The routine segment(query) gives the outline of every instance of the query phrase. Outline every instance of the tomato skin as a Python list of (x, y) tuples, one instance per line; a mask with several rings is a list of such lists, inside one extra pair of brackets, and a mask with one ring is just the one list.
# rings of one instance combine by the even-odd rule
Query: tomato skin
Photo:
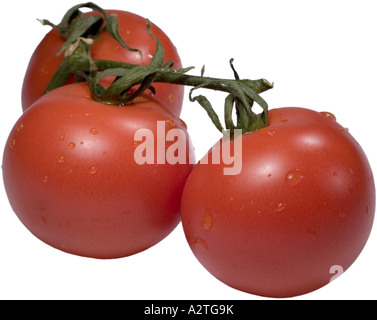
[[(315, 290), (327, 284), (331, 280), (330, 267), (337, 265), (346, 270), (356, 259), (364, 247), (372, 227), (375, 208), (375, 187), (372, 172), (365, 154), (354, 138), (328, 114), (299, 108), (282, 108), (269, 111), (269, 125), (264, 129), (242, 136), (242, 172), (238, 175), (231, 176), (223, 174), (224, 163), (212, 165), (210, 154), (208, 164), (197, 164), (187, 180), (182, 197), (181, 218), (187, 240), (195, 256), (212, 275), (233, 288), (254, 294), (271, 297), (287, 297), (301, 295)], [(234, 148), (232, 141), (230, 151)]]
[(13, 128), (5, 147), (3, 161), (3, 174), (6, 191), (13, 210), (26, 227), (37, 237), (48, 244), (63, 251), (78, 255), (96, 258), (116, 258), (130, 255), (149, 248), (167, 236), (181, 220), (179, 215), (181, 194), (186, 179), (192, 168), (192, 164), (151, 164), (140, 165), (135, 162), (134, 155), (136, 144), (134, 138), (135, 130), (147, 128), (156, 134), (156, 121), (166, 121), (166, 133), (171, 128), (179, 128), (187, 135), (184, 123), (176, 116), (172, 114), (158, 101), (146, 95), (137, 98), (134, 105), (122, 107), (104, 105), (93, 101), (87, 85), (83, 83), (65, 85), (45, 95), (22, 115)]
[[(124, 48), (106, 32), (102, 34), (98, 42), (91, 46), (91, 55), (92, 59), (110, 60), (145, 65), (149, 64), (155, 51), (156, 47), (155, 40), (146, 32), (146, 19), (133, 13), (119, 10), (106, 10), (107, 13), (117, 15), (119, 23), (119, 32), (124, 40), (130, 47), (139, 49), (143, 54), (142, 59), (138, 52), (130, 51)], [(60, 65), (63, 59), (63, 54), (56, 56), (65, 41), (60, 35), (58, 31), (53, 29), (44, 38), (37, 47), (30, 60), (25, 76), (22, 91), (22, 107), (24, 111), (41, 96), (42, 96), (48, 84)], [(157, 92), (155, 96), (174, 113), (179, 115), (181, 111), (184, 91), (184, 87), (170, 84), (154, 83)], [(159, 38), (165, 51), (165, 61), (170, 60), (174, 62), (174, 68), (181, 68), (182, 66), (177, 50), (174, 45), (165, 33), (151, 22), (151, 30), (153, 34)]]

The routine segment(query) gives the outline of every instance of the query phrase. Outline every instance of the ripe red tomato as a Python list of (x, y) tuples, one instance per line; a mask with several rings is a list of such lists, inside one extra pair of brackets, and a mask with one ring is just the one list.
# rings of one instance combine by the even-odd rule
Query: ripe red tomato
[[(54, 247), (73, 254), (97, 258), (115, 258), (130, 255), (148, 248), (166, 237), (180, 221), (179, 213), (182, 188), (192, 167), (192, 160), (174, 164), (137, 164), (134, 152), (140, 142), (134, 138), (139, 129), (152, 133), (154, 145), (162, 132), (164, 140), (171, 129), (178, 129), (189, 141), (185, 125), (178, 117), (172, 114), (157, 100), (147, 95), (136, 98), (133, 104), (122, 107), (105, 105), (92, 100), (87, 84), (77, 83), (61, 87), (43, 96), (30, 108), (25, 111), (13, 128), (5, 147), (3, 161), (3, 174), (5, 187), (11, 206), (22, 222), (35, 236)], [(173, 139), (167, 139), (164, 151), (174, 144)], [(157, 133), (157, 120), (162, 126)]]
[[(107, 10), (108, 14), (113, 14), (118, 17), (119, 25), (119, 33), (124, 40), (130, 47), (139, 49), (143, 54), (142, 59), (138, 52), (130, 51), (124, 48), (106, 32), (102, 34), (99, 40), (95, 44), (91, 46), (91, 57), (95, 59), (110, 60), (145, 65), (149, 64), (156, 49), (156, 44), (154, 39), (147, 33), (146, 24), (146, 19), (130, 12), (115, 10)], [(29, 63), (25, 76), (22, 91), (22, 106), (24, 111), (42, 95), (51, 79), (57, 70), (63, 59), (63, 54), (56, 56), (65, 41), (60, 35), (58, 31), (53, 29), (45, 37), (40, 43), (33, 54)], [(173, 113), (179, 115), (181, 111), (184, 90), (183, 86), (169, 84), (155, 83), (154, 86), (157, 91), (155, 97), (165, 104)], [(151, 23), (151, 32), (160, 40), (165, 51), (165, 61), (170, 60), (174, 62), (174, 68), (181, 68), (182, 66), (178, 53), (174, 45), (165, 33), (155, 25)]]
[[(363, 150), (349, 132), (336, 122), (335, 117), (328, 113), (322, 113), (300, 108), (282, 108), (269, 111), (269, 124), (266, 128), (238, 137), (242, 139), (242, 169), (240, 175), (224, 175), (223, 168), (230, 167), (225, 164), (212, 164), (211, 156), (215, 151), (209, 152), (207, 164), (198, 164), (190, 174), (183, 192), (181, 211), (182, 224), (190, 247), (197, 258), (209, 272), (224, 283), (239, 290), (263, 296), (276, 297), (296, 296), (313, 291), (329, 283), (335, 267), (345, 271), (356, 259), (362, 250), (369, 236), (374, 218), (375, 204), (375, 189), (372, 171)], [(230, 150), (233, 150), (235, 142), (231, 141)]]

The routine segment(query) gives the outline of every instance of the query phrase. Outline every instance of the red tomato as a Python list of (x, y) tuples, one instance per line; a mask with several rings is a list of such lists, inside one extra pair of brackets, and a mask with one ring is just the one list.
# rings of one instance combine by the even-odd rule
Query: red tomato
[[(372, 171), (363, 150), (347, 130), (337, 123), (333, 115), (299, 108), (283, 108), (269, 111), (269, 124), (266, 128), (242, 136), (242, 169), (240, 175), (224, 175), (223, 169), (230, 166), (223, 164), (212, 164), (211, 156), (215, 151), (209, 153), (208, 164), (198, 164), (190, 174), (183, 192), (181, 211), (182, 224), (189, 244), (196, 257), (211, 274), (231, 287), (257, 295), (273, 297), (286, 297), (304, 294), (326, 285), (334, 274), (334, 270), (345, 271), (355, 260), (363, 249), (371, 230), (375, 208), (375, 189)], [(230, 150), (234, 149), (235, 141), (231, 141)]]
[[(23, 223), (35, 236), (54, 247), (73, 254), (97, 258), (115, 258), (130, 255), (148, 248), (166, 237), (180, 221), (179, 212), (182, 188), (192, 167), (192, 160), (181, 164), (136, 164), (134, 152), (139, 142), (135, 140), (135, 133), (140, 129), (153, 133), (154, 144), (164, 130), (168, 134), (172, 128), (179, 129), (189, 141), (184, 123), (176, 116), (172, 114), (158, 101), (148, 95), (138, 97), (133, 104), (122, 107), (105, 105), (92, 100), (87, 84), (79, 83), (61, 87), (45, 95), (22, 115), (13, 128), (5, 147), (3, 162), (3, 174), (6, 191), (13, 209)], [(161, 121), (163, 130), (156, 134), (157, 121)], [(166, 141), (165, 149), (169, 148), (174, 142)]]
[[(91, 46), (91, 55), (93, 59), (111, 60), (135, 64), (140, 64), (145, 65), (149, 64), (156, 49), (156, 44), (154, 39), (147, 33), (146, 26), (146, 19), (133, 13), (115, 10), (107, 10), (108, 13), (117, 15), (119, 23), (119, 32), (124, 40), (130, 47), (139, 49), (143, 54), (142, 59), (138, 52), (130, 51), (124, 48), (106, 32), (104, 32), (98, 42)], [(65, 41), (60, 35), (57, 30), (51, 30), (40, 43), (33, 54), (29, 63), (25, 76), (22, 91), (22, 102), (23, 110), (25, 110), (42, 95), (51, 79), (57, 70), (63, 59), (63, 54), (56, 56)], [(157, 91), (155, 97), (165, 104), (173, 113), (179, 115), (181, 111), (184, 90), (183, 86), (169, 84), (155, 83), (154, 86)], [(171, 41), (163, 31), (155, 25), (151, 23), (151, 32), (160, 40), (165, 51), (165, 61), (172, 60), (175, 68), (181, 68), (182, 66), (179, 56), (175, 47)]]

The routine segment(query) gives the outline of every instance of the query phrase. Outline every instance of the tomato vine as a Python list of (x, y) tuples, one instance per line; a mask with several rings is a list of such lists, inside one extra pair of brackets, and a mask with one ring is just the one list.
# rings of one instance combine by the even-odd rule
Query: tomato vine
[[(126, 49), (137, 51), (126, 45), (117, 30), (117, 17), (106, 14), (103, 9), (92, 3), (86, 3), (71, 8), (65, 15), (61, 23), (57, 26), (46, 20), (42, 20), (44, 24), (59, 29), (63, 37), (67, 39), (60, 52), (68, 52), (58, 70), (51, 80), (46, 90), (48, 92), (60, 86), (64, 85), (73, 74), (80, 75), (90, 82), (91, 91), (94, 99), (105, 104), (124, 105), (131, 101), (146, 90), (154, 91), (153, 83), (159, 82), (193, 87), (190, 91), (190, 101), (199, 103), (205, 110), (218, 130), (222, 132), (224, 127), (208, 99), (202, 95), (192, 96), (195, 89), (210, 89), (228, 93), (224, 106), (225, 128), (230, 130), (239, 129), (246, 133), (260, 129), (267, 126), (268, 107), (267, 103), (259, 94), (272, 88), (273, 84), (264, 79), (254, 80), (240, 79), (233, 66), (233, 58), (230, 63), (236, 79), (224, 79), (204, 77), (204, 67), (200, 76), (190, 75), (186, 73), (194, 68), (192, 67), (177, 69), (173, 68), (173, 62), (169, 61), (164, 64), (164, 50), (159, 39), (152, 34), (149, 21), (146, 26), (147, 32), (156, 42), (156, 51), (149, 65), (139, 65), (107, 60), (95, 60), (90, 57), (90, 46), (93, 42), (87, 39), (94, 39), (105, 30)], [(87, 7), (101, 13), (104, 18), (94, 15), (85, 16), (78, 10), (83, 7)], [(106, 89), (100, 85), (100, 80), (109, 76), (115, 76), (115, 80)], [(260, 116), (251, 110), (255, 101), (263, 110)], [(233, 122), (232, 114), (235, 107), (237, 117), (237, 124)], [(138, 84), (138, 90), (132, 90)]]

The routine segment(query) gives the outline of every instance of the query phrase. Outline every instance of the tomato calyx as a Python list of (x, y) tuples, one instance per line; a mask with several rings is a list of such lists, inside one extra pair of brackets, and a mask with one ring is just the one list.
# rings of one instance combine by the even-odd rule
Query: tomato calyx
[[(58, 54), (65, 51), (65, 57), (58, 70), (52, 78), (44, 93), (46, 93), (66, 84), (70, 77), (75, 74), (75, 82), (84, 80), (89, 82), (93, 98), (100, 103), (122, 106), (126, 105), (146, 90), (156, 93), (152, 83), (166, 83), (193, 87), (190, 91), (189, 98), (191, 102), (198, 102), (205, 110), (217, 129), (221, 132), (229, 129), (231, 138), (235, 129), (241, 130), (243, 134), (257, 130), (267, 126), (268, 106), (266, 102), (259, 94), (274, 87), (273, 84), (264, 79), (254, 80), (240, 79), (233, 65), (233, 59), (230, 60), (230, 65), (234, 73), (235, 79), (224, 79), (205, 77), (203, 66), (200, 77), (186, 74), (195, 67), (175, 69), (171, 60), (164, 63), (164, 49), (160, 41), (151, 31), (151, 27), (148, 19), (146, 27), (148, 34), (156, 41), (156, 50), (149, 65), (139, 65), (107, 60), (96, 60), (91, 58), (90, 46), (102, 32), (106, 31), (124, 47), (129, 50), (141, 52), (126, 45), (119, 34), (117, 18), (93, 3), (89, 2), (72, 7), (65, 15), (59, 25), (55, 25), (47, 20), (41, 20), (42, 24), (51, 26), (59, 30), (62, 36), (66, 41)], [(193, 92), (199, 89), (207, 89), (220, 91), (228, 93), (224, 106), (225, 129), (207, 97), (201, 95), (193, 96)], [(112, 76), (116, 79), (105, 88), (99, 83), (103, 78)], [(84, 14), (79, 10), (84, 7), (100, 13), (103, 17), (96, 14)], [(255, 101), (263, 110), (260, 116), (252, 110)], [(237, 122), (233, 123), (233, 115), (234, 109), (237, 117)]]
[[(91, 2), (86, 2), (88, 3), (78, 4), (67, 11), (62, 20), (58, 25), (56, 25), (45, 19), (38, 19), (42, 25), (48, 25), (55, 29), (59, 30), (61, 36), (66, 40), (58, 54), (59, 55), (66, 50), (80, 38), (89, 38), (96, 39), (101, 33), (105, 31), (125, 48), (131, 51), (135, 51), (142, 55), (141, 50), (129, 47), (123, 40), (118, 31), (118, 20), (116, 16), (109, 14), (103, 9), (97, 5)], [(85, 15), (80, 9), (83, 8), (88, 8), (93, 10), (93, 12), (98, 12), (103, 16), (91, 14)]]
[[(68, 10), (58, 25), (54, 24), (48, 20), (44, 19), (37, 19), (43, 25), (47, 25), (59, 31), (62, 38), (66, 40), (57, 55), (64, 53), (64, 58), (61, 64), (49, 83), (44, 93), (46, 93), (66, 84), (70, 77), (76, 73), (94, 73), (98, 70), (103, 70), (109, 67), (106, 60), (93, 62), (90, 51), (90, 46), (95, 43), (103, 32), (107, 32), (110, 36), (116, 40), (121, 46), (130, 51), (138, 52), (141, 58), (143, 53), (138, 49), (129, 47), (124, 41), (119, 33), (118, 26), (118, 20), (116, 16), (109, 14), (103, 9), (92, 2), (77, 5)], [(79, 9), (88, 8), (100, 14), (85, 14)], [(123, 67), (131, 67), (127, 64), (118, 62)]]

